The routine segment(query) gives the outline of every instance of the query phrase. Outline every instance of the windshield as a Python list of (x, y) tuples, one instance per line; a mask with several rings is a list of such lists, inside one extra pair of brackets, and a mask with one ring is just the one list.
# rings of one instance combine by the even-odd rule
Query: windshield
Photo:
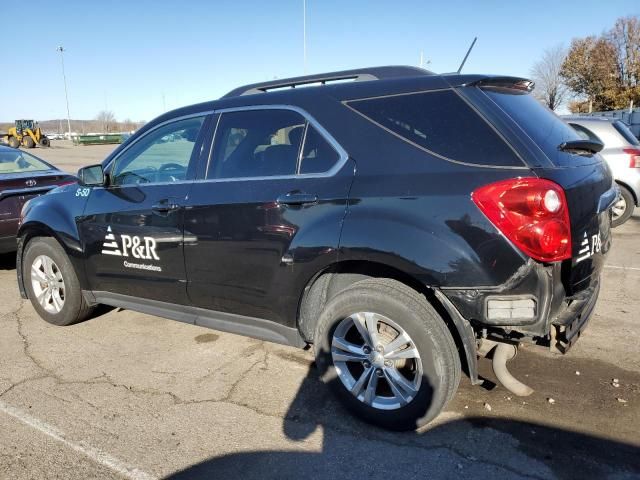
[(485, 93), (508, 115), (519, 125), (522, 129), (540, 148), (555, 166), (565, 166), (581, 164), (587, 162), (599, 161), (598, 156), (583, 157), (560, 151), (558, 147), (562, 143), (570, 141), (581, 140), (582, 138), (575, 130), (530, 94), (514, 90), (501, 89), (495, 90), (484, 88)]
[(50, 166), (37, 158), (27, 153), (20, 150), (0, 150), (0, 174), (9, 174), (27, 172), (42, 171), (51, 170)]

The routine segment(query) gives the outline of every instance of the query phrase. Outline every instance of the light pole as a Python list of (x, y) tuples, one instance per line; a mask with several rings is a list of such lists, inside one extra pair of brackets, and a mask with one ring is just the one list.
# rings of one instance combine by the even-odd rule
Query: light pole
[(66, 77), (64, 63), (64, 59), (63, 55), (64, 49), (62, 46), (58, 46), (56, 50), (60, 52), (61, 58), (61, 62), (63, 77), (65, 94), (67, 114), (68, 128), (68, 132), (69, 140), (71, 140), (71, 132), (70, 117), (68, 97)]
[(306, 0), (303, 0), (303, 71), (305, 75), (307, 72), (307, 66), (306, 43)]

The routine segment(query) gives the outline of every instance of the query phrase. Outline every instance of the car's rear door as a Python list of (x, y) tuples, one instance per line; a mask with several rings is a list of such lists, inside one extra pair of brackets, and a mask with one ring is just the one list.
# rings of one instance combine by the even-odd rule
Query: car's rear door
[(260, 107), (221, 112), (217, 125), (212, 155), (202, 179), (194, 184), (185, 211), (185, 258), (189, 296), (195, 307), (269, 320), (291, 326), (295, 320), (298, 300), (305, 283), (315, 271), (336, 258), (340, 232), (354, 170), (345, 152), (334, 142), (323, 128), (303, 113), (292, 108)]
[(183, 233), (184, 207), (200, 154), (206, 115), (196, 115), (167, 122), (147, 132), (119, 154), (108, 168), (109, 186), (89, 189), (79, 189), (79, 194), (89, 194), (83, 218), (78, 223), (86, 259), (86, 271), (92, 290), (102, 296), (123, 295), (178, 304), (187, 304), (183, 250)]

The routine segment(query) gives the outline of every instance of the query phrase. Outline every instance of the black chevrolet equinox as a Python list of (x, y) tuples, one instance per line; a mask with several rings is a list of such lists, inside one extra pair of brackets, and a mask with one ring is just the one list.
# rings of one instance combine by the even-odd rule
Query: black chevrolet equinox
[(586, 140), (532, 97), (533, 83), (523, 78), (464, 74), (439, 75), (414, 67), (379, 67), (285, 79), (241, 87), (216, 100), (168, 112), (144, 126), (100, 164), (80, 169), (77, 184), (61, 187), (24, 205), (18, 237), (17, 271), (20, 290), (43, 319), (59, 326), (86, 320), (100, 303), (298, 347), (313, 346), (320, 377), (350, 410), (367, 421), (392, 429), (414, 429), (434, 419), (454, 396), (463, 370), (478, 385), (478, 357), (490, 355), (497, 380), (515, 395), (529, 395), (533, 390), (513, 377), (505, 366), (523, 342), (564, 354), (579, 337), (594, 310), (605, 256), (610, 248), (611, 206), (619, 195), (609, 170), (598, 154), (603, 144)]

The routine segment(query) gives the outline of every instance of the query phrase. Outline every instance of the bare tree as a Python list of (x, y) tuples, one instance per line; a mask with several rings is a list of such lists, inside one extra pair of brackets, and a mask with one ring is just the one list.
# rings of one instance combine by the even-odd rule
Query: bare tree
[(115, 116), (112, 111), (103, 110), (96, 115), (96, 120), (99, 124), (101, 128), (103, 133), (108, 133), (117, 129), (117, 124)]
[(565, 49), (561, 44), (544, 51), (542, 58), (535, 63), (532, 68), (530, 74), (535, 84), (534, 95), (550, 109), (555, 110), (564, 103), (568, 96), (569, 90), (565, 84), (561, 75), (561, 70), (567, 54)]

